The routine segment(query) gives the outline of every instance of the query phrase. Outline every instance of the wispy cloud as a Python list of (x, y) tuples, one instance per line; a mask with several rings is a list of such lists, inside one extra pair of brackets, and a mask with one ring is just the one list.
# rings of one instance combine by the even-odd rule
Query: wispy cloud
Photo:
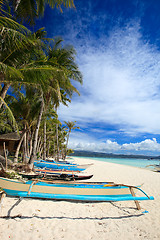
[[(156, 139), (152, 137), (150, 138), (152, 134), (158, 136), (160, 133), (160, 126), (159, 122), (160, 116), (160, 53), (158, 49), (148, 41), (144, 39), (140, 16), (143, 16), (145, 9), (142, 3), (137, 17), (133, 12), (134, 20), (128, 17), (126, 23), (122, 15), (117, 18), (116, 13), (114, 16), (104, 12), (99, 15), (94, 15), (92, 11), (94, 6), (87, 5), (73, 19), (65, 18), (63, 29), (64, 29), (63, 39), (67, 42), (73, 44), (77, 51), (77, 61), (84, 78), (84, 82), (83, 86), (76, 85), (81, 94), (81, 97), (74, 96), (71, 103), (68, 108), (62, 105), (59, 110), (59, 115), (61, 120), (69, 121), (77, 121), (77, 125), (81, 127), (81, 131), (76, 131), (71, 134), (70, 143), (70, 147), (74, 149), (109, 152), (141, 153), (149, 151), (155, 153), (160, 153), (160, 146)], [(130, 143), (130, 137), (137, 136), (142, 135), (146, 134), (146, 139), (142, 139), (138, 142)], [(123, 134), (128, 137), (126, 144), (121, 144), (116, 137), (117, 132), (121, 136)], [(57, 34), (61, 35), (60, 31), (57, 27)], [(112, 128), (107, 126), (117, 126)]]
[(84, 77), (84, 82), (83, 86), (79, 88), (81, 93), (81, 98), (73, 98), (72, 103), (69, 108), (61, 106), (60, 113), (61, 119), (76, 120), (81, 124), (92, 122), (93, 123), (107, 123), (118, 124), (121, 126), (121, 130), (127, 133), (142, 133), (144, 132), (160, 134), (160, 127), (159, 123), (160, 115), (160, 96), (159, 85), (160, 73), (159, 69), (160, 63), (160, 54), (158, 50), (148, 42), (144, 41), (142, 36), (139, 22), (135, 22), (133, 21), (122, 28), (116, 27), (110, 31), (109, 36), (104, 36), (95, 46), (95, 40), (91, 38), (89, 42), (85, 42), (77, 45), (79, 65)]

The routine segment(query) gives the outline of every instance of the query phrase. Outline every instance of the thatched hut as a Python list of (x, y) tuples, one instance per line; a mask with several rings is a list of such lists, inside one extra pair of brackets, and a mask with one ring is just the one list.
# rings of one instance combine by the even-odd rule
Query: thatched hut
[(10, 153), (14, 153), (16, 150), (18, 143), (20, 139), (20, 136), (15, 132), (11, 133), (9, 133), (0, 135), (0, 155), (2, 155), (3, 157), (4, 153), (4, 149), (3, 145), (5, 141), (5, 147), (7, 152), (8, 151)]

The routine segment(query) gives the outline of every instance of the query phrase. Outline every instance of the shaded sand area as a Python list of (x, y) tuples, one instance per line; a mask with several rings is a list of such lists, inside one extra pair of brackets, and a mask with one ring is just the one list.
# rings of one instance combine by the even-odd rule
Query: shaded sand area
[[(148, 170), (115, 164), (78, 158), (74, 158), (76, 162), (81, 164), (90, 163), (95, 163), (85, 172), (88, 174), (94, 174), (93, 178), (89, 181), (112, 181), (116, 183), (120, 183), (134, 185), (138, 185), (143, 184), (142, 189), (149, 195), (154, 196), (155, 200), (153, 201), (141, 201), (140, 204), (142, 208), (140, 211), (136, 210), (135, 203), (132, 201), (127, 202), (87, 203), (77, 203), (61, 201), (42, 200), (30, 199), (24, 199), (19, 203), (17, 198), (6, 197), (3, 202), (0, 211), (0, 239), (3, 240), (9, 239), (20, 240), (35, 240), (39, 239), (48, 240), (56, 239), (75, 240), (79, 239), (88, 240), (92, 239), (95, 240), (101, 239), (102, 240), (129, 239), (133, 240), (144, 239), (151, 240), (156, 239), (160, 240), (160, 173), (153, 172)], [(19, 215), (22, 217), (5, 219), (7, 218), (1, 218), (8, 215), (12, 216)]]

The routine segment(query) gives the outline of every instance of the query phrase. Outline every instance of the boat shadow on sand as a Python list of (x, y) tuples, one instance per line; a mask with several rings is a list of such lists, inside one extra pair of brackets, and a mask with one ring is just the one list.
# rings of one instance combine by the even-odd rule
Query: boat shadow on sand
[(117, 206), (115, 203), (111, 202), (109, 203), (114, 207), (118, 208), (121, 212), (122, 210), (122, 214), (127, 214), (125, 215), (115, 216), (97, 217), (75, 217), (57, 216), (51, 216), (53, 217), (48, 216), (42, 217), (44, 216), (39, 216), (36, 214), (35, 214), (32, 216), (24, 216), (20, 214), (12, 216), (11, 214), (13, 209), (20, 204), (22, 200), (26, 200), (23, 198), (19, 198), (12, 206), (8, 211), (7, 215), (5, 216), (0, 216), (0, 219), (15, 219), (17, 218), (25, 220), (26, 219), (42, 219), (40, 220), (49, 219), (57, 219), (62, 220), (60, 219), (75, 220), (95, 220), (99, 221), (100, 220), (104, 220), (113, 219), (118, 220), (130, 218), (136, 218), (140, 217), (144, 215), (144, 213), (134, 214), (132, 214), (128, 211), (131, 210), (136, 210), (136, 209), (132, 207), (128, 207), (126, 210), (126, 207)]

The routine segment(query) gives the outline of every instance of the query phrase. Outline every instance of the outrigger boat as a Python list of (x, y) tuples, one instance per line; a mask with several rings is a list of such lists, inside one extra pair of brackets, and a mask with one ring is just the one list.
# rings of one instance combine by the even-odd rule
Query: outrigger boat
[[(91, 178), (92, 178), (93, 175), (80, 175), (64, 173), (63, 172), (55, 173), (51, 174), (53, 173), (46, 174), (47, 170), (45, 170), (43, 171), (41, 173), (41, 171), (37, 173), (31, 174), (30, 173), (28, 174), (24, 172), (19, 172), (19, 176), (20, 174), (23, 178), (32, 179), (38, 178), (43, 179), (47, 179), (45, 180), (49, 179), (53, 181), (53, 180), (57, 180), (72, 181), (83, 180), (87, 180)], [(55, 171), (50, 171), (53, 172)]]
[[(81, 182), (48, 181), (40, 180), (36, 179), (31, 181), (22, 182), (19, 180), (13, 180), (5, 178), (0, 177), (0, 186), (4, 191), (7, 195), (12, 196), (21, 197), (38, 198), (58, 200), (80, 201), (89, 202), (95, 202), (118, 201), (125, 201), (134, 200), (137, 206), (137, 200), (151, 200), (155, 199), (152, 196), (150, 197), (141, 189), (139, 187), (123, 185), (124, 184), (117, 184), (110, 182), (96, 182), (98, 183), (90, 182)], [(145, 196), (136, 196), (134, 190), (138, 190)]]
[[(52, 158), (47, 158), (46, 161), (49, 162), (58, 163), (62, 164), (66, 164), (77, 165), (76, 163), (67, 161), (66, 160), (58, 159), (60, 160), (55, 160)], [(43, 161), (44, 161), (44, 160), (43, 159)]]
[(41, 168), (35, 168), (34, 166), (34, 171), (37, 173), (41, 173), (45, 175), (59, 175), (65, 173), (63, 174), (74, 175), (79, 173), (81, 172), (77, 170), (73, 171), (69, 170), (59, 169), (53, 170), (55, 169)]
[(156, 172), (160, 172), (160, 164), (151, 164), (153, 165), (148, 165), (145, 167), (151, 167), (151, 171), (152, 170)]
[(160, 165), (156, 165), (158, 166), (155, 166), (155, 170), (156, 172), (160, 172)]
[(71, 164), (65, 164), (59, 163), (49, 162), (42, 160), (38, 161), (36, 161), (34, 162), (34, 166), (35, 166), (39, 168), (45, 168), (57, 170), (58, 169), (63, 170), (61, 169), (65, 170), (78, 171), (84, 171), (88, 166), (89, 168), (90, 164), (81, 165)]
[(89, 166), (93, 165), (93, 163), (87, 164), (78, 164), (74, 162), (70, 162), (65, 160), (57, 160), (59, 161), (52, 159), (49, 158), (45, 160), (40, 159), (42, 160), (39, 160), (45, 162), (50, 163), (61, 164), (65, 164), (66, 166), (66, 164), (71, 166), (75, 166), (88, 168)]
[(92, 164), (93, 166), (93, 163), (85, 164), (78, 164), (73, 162), (63, 161), (49, 160), (51, 159), (44, 160), (42, 159), (37, 162), (39, 162), (48, 163), (62, 165), (67, 165), (74, 166), (82, 168), (87, 168), (91, 166)]
[(43, 174), (43, 176), (47, 178), (51, 178), (56, 180), (56, 179), (73, 180), (85, 180), (89, 179), (94, 175), (87, 175), (79, 174), (79, 172), (78, 171), (74, 171), (73, 173), (73, 171), (65, 170), (57, 170), (43, 169), (39, 169), (41, 168), (37, 169), (37, 168), (33, 170), (38, 174)]

